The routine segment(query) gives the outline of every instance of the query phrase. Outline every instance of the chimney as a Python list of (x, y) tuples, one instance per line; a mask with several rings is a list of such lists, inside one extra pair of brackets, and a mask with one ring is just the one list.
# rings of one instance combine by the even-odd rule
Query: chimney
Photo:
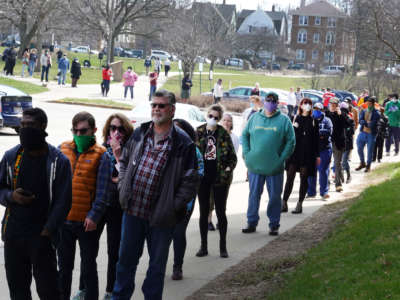
[(300, 8), (306, 7), (305, 6), (306, 2), (305, 4), (306, 1), (305, 0), (301, 0)]
[(272, 12), (275, 12), (275, 5), (272, 5)]

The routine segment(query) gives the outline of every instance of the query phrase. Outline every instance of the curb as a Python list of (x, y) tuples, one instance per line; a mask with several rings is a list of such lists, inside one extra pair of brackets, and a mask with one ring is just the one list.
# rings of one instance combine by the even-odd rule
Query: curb
[(61, 104), (72, 105), (76, 105), (92, 107), (105, 108), (110, 109), (121, 110), (125, 110), (130, 111), (131, 109), (123, 107), (113, 106), (104, 105), (98, 104), (94, 104), (82, 103), (76, 102), (78, 103), (67, 102), (56, 100), (45, 100), (45, 102), (52, 103)]

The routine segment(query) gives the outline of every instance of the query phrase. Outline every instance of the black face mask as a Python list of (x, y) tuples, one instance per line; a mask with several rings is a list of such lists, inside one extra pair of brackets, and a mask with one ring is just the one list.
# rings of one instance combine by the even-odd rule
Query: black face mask
[(37, 128), (29, 127), (23, 127), (25, 128), (20, 128), (20, 129), (19, 133), (21, 146), (27, 151), (38, 150), (42, 148), (43, 148), (46, 143), (45, 138), (47, 135), (45, 131)]

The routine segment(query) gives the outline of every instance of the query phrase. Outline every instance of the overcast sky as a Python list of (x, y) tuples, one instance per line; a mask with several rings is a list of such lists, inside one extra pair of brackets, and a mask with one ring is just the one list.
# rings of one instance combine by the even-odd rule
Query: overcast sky
[[(271, 10), (272, 5), (275, 4), (283, 9), (287, 10), (286, 9), (289, 5), (290, 4), (292, 8), (300, 6), (300, 0), (226, 0), (227, 5), (228, 4), (236, 4), (238, 10), (247, 9), (257, 9), (258, 6), (260, 6), (265, 10)], [(218, 4), (222, 3), (222, 0), (213, 0)]]

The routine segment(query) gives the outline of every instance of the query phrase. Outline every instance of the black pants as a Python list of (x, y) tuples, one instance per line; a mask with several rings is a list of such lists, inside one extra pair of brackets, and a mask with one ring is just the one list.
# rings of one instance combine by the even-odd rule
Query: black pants
[(48, 81), (48, 77), (50, 66), (42, 66), (41, 77), (41, 81), (45, 80), (44, 79), (44, 77), (47, 83)]
[(200, 217), (199, 222), (201, 238), (201, 242), (202, 246), (207, 247), (208, 223), (208, 217), (210, 209), (210, 195), (212, 190), (214, 194), (215, 209), (218, 221), (220, 236), (220, 241), (224, 243), (226, 242), (227, 225), (226, 208), (226, 204), (228, 196), (230, 185), (215, 185), (211, 184), (206, 180), (202, 180), (198, 193), (200, 209)]
[(13, 71), (16, 63), (15, 58), (14, 60), (10, 59), (12, 60), (7, 60), (6, 63), (6, 68), (5, 66), (6, 71), (6, 75), (13, 75)]
[(110, 80), (103, 80), (101, 84), (101, 88), (102, 94), (103, 96), (107, 96), (110, 89)]
[(183, 260), (184, 262), (184, 257), (186, 249), (187, 242), (186, 237), (186, 230), (192, 214), (193, 212), (193, 206), (191, 210), (191, 211), (187, 213), (184, 219), (175, 226), (175, 229), (173, 235), (173, 239), (174, 259), (174, 263), (173, 267), (175, 271), (175, 269), (182, 270)]
[(165, 72), (165, 76), (168, 77), (169, 69), (170, 71), (170, 66), (165, 66), (164, 68)]
[(98, 230), (87, 232), (84, 231), (83, 223), (77, 222), (64, 224), (62, 230), (62, 236), (58, 251), (60, 280), (61, 300), (70, 300), (71, 291), (72, 275), (74, 266), (76, 246), (76, 241), (79, 241), (81, 262), (81, 273), (86, 291), (85, 300), (98, 300), (99, 295), (98, 286), (98, 279), (96, 258), (97, 258), (99, 247), (99, 234)]
[[(108, 208), (102, 221), (99, 223), (98, 227), (99, 239), (104, 229), (105, 225), (107, 225), (107, 248), (108, 258), (107, 277), (106, 292), (111, 293), (113, 290), (114, 284), (116, 277), (116, 265), (118, 261), (121, 236), (121, 232), (122, 216), (123, 212), (119, 204), (116, 206), (110, 207)], [(85, 285), (81, 271), (79, 290), (85, 290)], [(82, 265), (81, 268), (82, 271)]]
[(71, 87), (77, 87), (77, 83), (79, 78), (71, 78)]
[(59, 299), (60, 295), (58, 287), (58, 278), (56, 253), (48, 237), (36, 236), (35, 237), (10, 240), (5, 241), (4, 246), (5, 269), (10, 293), (10, 299), (15, 300), (32, 300), (30, 287), (32, 280), (32, 272), (35, 279), (37, 292), (41, 300), (50, 300)]
[[(287, 202), (290, 196), (292, 191), (295, 178), (297, 169), (298, 168), (295, 164), (290, 164), (287, 168), (287, 176), (284, 190), (283, 201)], [(307, 192), (308, 186), (308, 179), (307, 168), (305, 167), (301, 167), (300, 170), (300, 183), (299, 198), (299, 202), (303, 202)]]
[(383, 156), (384, 140), (384, 138), (378, 136), (376, 139), (376, 141), (373, 153), (373, 160), (375, 163), (376, 159), (381, 160)]

